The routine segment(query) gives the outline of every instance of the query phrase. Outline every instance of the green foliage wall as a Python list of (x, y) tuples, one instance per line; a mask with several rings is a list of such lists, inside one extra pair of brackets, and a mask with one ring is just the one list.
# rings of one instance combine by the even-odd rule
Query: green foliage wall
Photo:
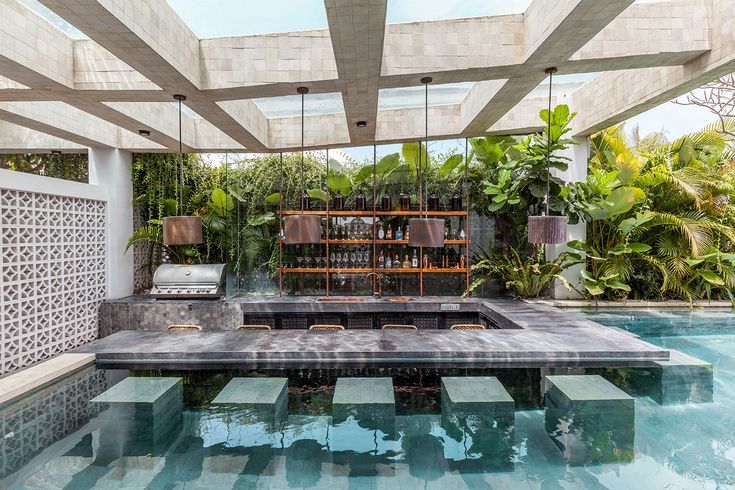
[(88, 183), (88, 158), (87, 154), (68, 154), (4, 154), (0, 155), (0, 168), (39, 175), (84, 183)]

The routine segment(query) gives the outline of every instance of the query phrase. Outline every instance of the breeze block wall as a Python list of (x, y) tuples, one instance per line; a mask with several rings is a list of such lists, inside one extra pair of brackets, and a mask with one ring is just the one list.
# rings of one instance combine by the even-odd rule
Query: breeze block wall
[[(74, 196), (87, 193), (95, 197), (100, 192), (86, 192), (93, 186), (34, 176), (8, 177), (9, 170), (0, 174), (0, 375), (42, 360), (98, 338), (98, 307), (106, 295), (106, 202), (102, 199)], [(29, 185), (21, 185), (17, 189), (3, 188), (20, 180), (21, 184), (38, 184), (39, 191), (29, 191)], [(62, 191), (57, 194), (45, 192), (50, 190)]]

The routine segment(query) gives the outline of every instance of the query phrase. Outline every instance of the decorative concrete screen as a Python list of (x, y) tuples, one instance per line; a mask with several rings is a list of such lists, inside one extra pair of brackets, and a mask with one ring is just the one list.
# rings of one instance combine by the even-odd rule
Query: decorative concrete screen
[[(95, 339), (98, 332), (98, 306), (106, 295), (106, 203), (101, 200), (28, 191), (27, 184), (23, 190), (0, 188), (0, 374), (26, 366)], [(20, 180), (39, 179), (44, 190), (74, 184), (35, 176), (28, 176)]]

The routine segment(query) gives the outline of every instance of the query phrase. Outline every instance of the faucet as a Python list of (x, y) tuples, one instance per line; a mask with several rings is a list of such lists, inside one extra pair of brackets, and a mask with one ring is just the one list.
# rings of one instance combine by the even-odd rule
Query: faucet
[(374, 276), (376, 280), (376, 284), (373, 293), (373, 297), (377, 299), (382, 298), (382, 280), (384, 276), (381, 274), (373, 271), (366, 274), (365, 277), (367, 280), (370, 276)]

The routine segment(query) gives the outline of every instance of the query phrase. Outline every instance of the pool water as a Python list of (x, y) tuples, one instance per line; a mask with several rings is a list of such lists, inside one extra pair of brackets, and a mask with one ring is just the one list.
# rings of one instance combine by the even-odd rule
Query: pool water
[[(679, 350), (714, 365), (714, 402), (663, 406), (646, 396), (636, 396), (634, 457), (632, 461), (578, 466), (564, 465), (562, 454), (545, 431), (543, 405), (543, 375), (586, 372), (581, 369), (434, 369), (298, 370), (271, 372), (202, 372), (106, 371), (89, 368), (10, 406), (0, 408), (0, 488), (138, 488), (185, 489), (256, 488), (394, 489), (587, 488), (646, 489), (735, 488), (735, 314), (728, 312), (615, 310), (583, 310), (578, 313), (603, 324), (624, 329), (653, 343)], [(166, 432), (123, 423), (109, 407), (88, 401), (127, 376), (161, 376), (184, 377), (184, 406), (179, 418), (165, 420)], [(479, 375), (496, 376), (516, 401), (514, 427), (484, 426), (473, 419), (454, 424), (442, 417), (440, 378), (446, 376)], [(353, 376), (391, 376), (396, 394), (395, 418), (384, 418), (332, 420), (332, 400), (336, 379)], [(271, 419), (258, 413), (213, 406), (211, 402), (233, 376), (285, 376), (289, 377), (288, 413), (284, 420)], [(609, 369), (586, 370), (620, 383), (624, 371)], [(143, 432), (157, 434), (141, 443)]]

